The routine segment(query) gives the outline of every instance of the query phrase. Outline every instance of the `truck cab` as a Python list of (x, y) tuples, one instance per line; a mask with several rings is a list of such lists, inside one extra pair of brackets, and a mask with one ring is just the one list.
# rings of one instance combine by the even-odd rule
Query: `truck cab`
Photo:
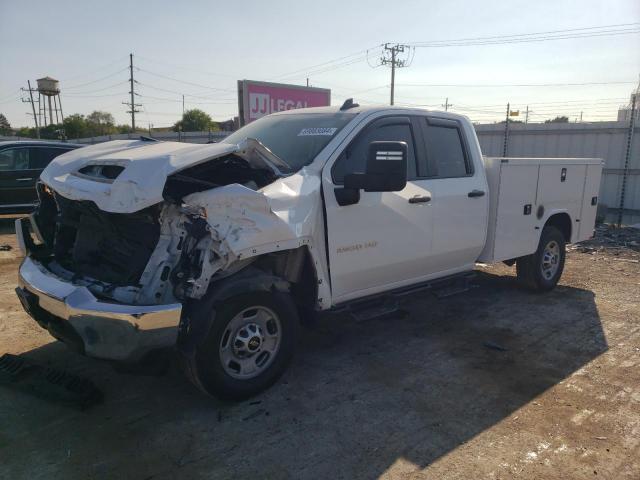
[(483, 159), (472, 124), (464, 115), (394, 107), (360, 107), (348, 100), (343, 106), (294, 110), (273, 114), (249, 124), (217, 144), (201, 145), (140, 140), (106, 142), (60, 156), (43, 171), (38, 188), (40, 204), (36, 213), (15, 223), (19, 242), (25, 254), (16, 291), (26, 311), (50, 333), (88, 356), (125, 362), (138, 361), (161, 347), (177, 347), (187, 376), (205, 393), (238, 400), (257, 394), (277, 380), (293, 356), (300, 326), (312, 321), (320, 311), (335, 309), (359, 310), (401, 294), (448, 283), (469, 275), (477, 261), (515, 263), (520, 280), (530, 288), (545, 291), (554, 287), (562, 274), (566, 243), (590, 237), (593, 228), (601, 168), (599, 159)]

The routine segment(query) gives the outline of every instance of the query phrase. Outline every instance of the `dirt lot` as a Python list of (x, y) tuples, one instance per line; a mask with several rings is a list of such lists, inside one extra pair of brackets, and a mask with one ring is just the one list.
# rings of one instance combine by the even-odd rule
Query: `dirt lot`
[[(48, 336), (22, 310), (13, 291), (18, 263), (16, 251), (0, 252), (0, 352), (21, 353), (36, 361), (91, 378), (105, 393), (104, 404), (81, 411), (0, 385), (0, 478), (104, 478), (125, 479), (212, 478), (322, 478), (449, 479), (512, 478), (535, 479), (640, 479), (640, 255), (626, 237), (618, 249), (610, 242), (593, 242), (589, 248), (571, 249), (560, 288), (541, 296), (520, 290), (513, 282), (514, 269), (501, 265), (480, 268), (475, 288), (464, 294), (440, 300), (423, 294), (406, 299), (405, 314), (361, 322), (345, 317), (327, 315), (315, 330), (305, 332), (295, 363), (279, 383), (263, 395), (241, 404), (225, 404), (199, 394), (174, 367), (165, 377), (117, 374), (108, 364), (78, 356)], [(8, 221), (4, 221), (0, 244), (15, 244)]]

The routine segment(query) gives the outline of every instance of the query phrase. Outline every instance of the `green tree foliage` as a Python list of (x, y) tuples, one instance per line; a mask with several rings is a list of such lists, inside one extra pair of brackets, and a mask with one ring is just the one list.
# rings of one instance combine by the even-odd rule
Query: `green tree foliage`
[(116, 132), (114, 117), (110, 113), (101, 111), (94, 111), (86, 117), (87, 126), (92, 136), (108, 135)]
[(67, 138), (76, 139), (90, 136), (88, 133), (87, 123), (83, 115), (78, 114), (74, 114), (69, 116), (64, 119), (63, 125)]
[(566, 116), (558, 116), (553, 119), (547, 120), (546, 119), (544, 123), (567, 123), (569, 122), (569, 118)]
[(211, 117), (203, 111), (198, 109), (192, 109), (184, 112), (182, 119), (175, 124), (173, 128), (174, 131), (182, 131), (186, 132), (201, 131), (207, 131), (210, 129), (213, 131), (217, 131), (218, 127), (217, 123), (212, 121)]
[(0, 113), (0, 134), (3, 135), (11, 135), (12, 133), (11, 125), (10, 124), (4, 115)]
[(63, 124), (51, 124), (40, 128), (40, 139), (62, 140), (66, 138)]
[(15, 133), (15, 135), (19, 137), (36, 138), (36, 135), (35, 128), (29, 127), (20, 127)]

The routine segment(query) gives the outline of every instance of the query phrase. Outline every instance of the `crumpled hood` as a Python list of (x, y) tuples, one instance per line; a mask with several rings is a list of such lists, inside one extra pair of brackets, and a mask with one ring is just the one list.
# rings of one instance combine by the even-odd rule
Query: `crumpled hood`
[[(103, 211), (117, 213), (132, 213), (160, 202), (164, 199), (162, 195), (167, 176), (194, 165), (239, 151), (238, 145), (222, 143), (208, 144), (193, 144), (173, 142), (153, 142), (141, 140), (118, 140), (85, 147), (71, 151), (56, 158), (45, 168), (41, 175), (41, 180), (61, 195), (69, 199), (93, 201)], [(125, 168), (113, 181), (91, 178), (78, 174), (78, 170), (89, 165), (117, 165)]]

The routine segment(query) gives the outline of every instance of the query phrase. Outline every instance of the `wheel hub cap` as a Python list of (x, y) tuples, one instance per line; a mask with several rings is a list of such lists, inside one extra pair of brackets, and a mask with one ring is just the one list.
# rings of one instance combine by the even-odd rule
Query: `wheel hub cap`
[(555, 275), (558, 270), (560, 259), (560, 247), (556, 241), (550, 241), (545, 247), (542, 257), (542, 274), (545, 279), (550, 280)]
[(281, 337), (281, 326), (280, 321), (275, 312), (265, 307), (257, 306), (245, 309), (234, 316), (228, 324), (222, 336), (219, 349), (219, 354), (222, 365), (226, 373), (235, 378), (242, 379), (252, 378), (258, 375), (271, 364), (279, 349)]

